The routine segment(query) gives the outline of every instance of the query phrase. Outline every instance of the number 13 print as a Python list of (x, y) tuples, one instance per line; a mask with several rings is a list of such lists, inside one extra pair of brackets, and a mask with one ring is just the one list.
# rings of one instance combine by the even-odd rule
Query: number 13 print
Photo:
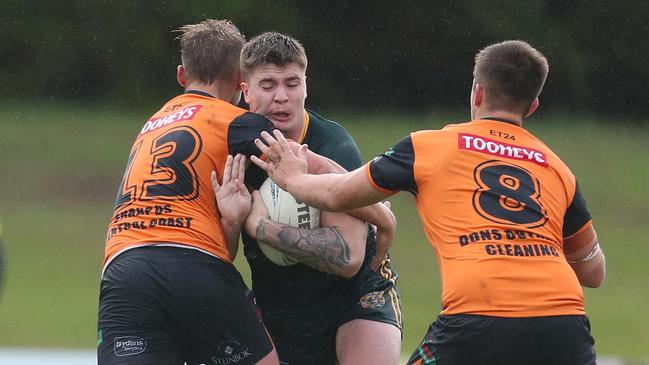
[[(118, 191), (116, 202), (116, 207), (126, 204), (130, 204), (134, 199), (145, 200), (191, 200), (197, 197), (199, 184), (196, 172), (192, 164), (198, 156), (202, 147), (202, 140), (197, 131), (190, 127), (183, 126), (172, 129), (150, 142), (150, 149), (141, 142), (134, 146), (129, 157), (126, 171)], [(147, 179), (138, 178), (138, 172), (144, 175)]]

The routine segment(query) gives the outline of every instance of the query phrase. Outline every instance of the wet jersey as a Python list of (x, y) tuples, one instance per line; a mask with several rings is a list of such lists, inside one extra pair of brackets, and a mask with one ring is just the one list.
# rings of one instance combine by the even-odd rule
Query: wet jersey
[(212, 171), (216, 171), (220, 182), (228, 154), (240, 153), (248, 156), (260, 153), (252, 141), (264, 130), (272, 132), (273, 124), (263, 116), (252, 113), (201, 92), (188, 92), (169, 101), (146, 122), (136, 138), (129, 156), (126, 171), (118, 191), (114, 213), (108, 228), (105, 256), (105, 264), (117, 253), (133, 247), (152, 244), (176, 244), (197, 248), (231, 263), (231, 258), (224, 237), (210, 176)]
[[(261, 251), (256, 241), (244, 233), (243, 238), (245, 256), (251, 267), (253, 291), (264, 316), (264, 321), (272, 335), (276, 327), (288, 328), (296, 336), (310, 336), (331, 327), (334, 332), (342, 324), (337, 319), (344, 315), (344, 311), (363, 294), (373, 290), (377, 285), (376, 273), (370, 270), (369, 262), (375, 251), (374, 234), (368, 234), (365, 260), (358, 274), (349, 279), (315, 270), (301, 263), (290, 266), (278, 266), (267, 259)], [(306, 127), (300, 142), (308, 144), (310, 150), (333, 160), (349, 171), (362, 166), (362, 159), (357, 146), (350, 134), (340, 125), (324, 118), (308, 110), (305, 119)], [(249, 170), (246, 174), (246, 181), (257, 189), (267, 177), (261, 174), (257, 176)], [(396, 273), (387, 267), (384, 282), (396, 282)], [(396, 296), (392, 298), (397, 309), (399, 307)]]
[(543, 143), (523, 128), (495, 118), (486, 118), (462, 124), (449, 125), (440, 130), (419, 131), (410, 134), (391, 149), (372, 160), (365, 168), (370, 183), (379, 191), (389, 194), (404, 190), (414, 194), (427, 238), (436, 253), (442, 280), (442, 314), (474, 314), (507, 317), (521, 317), (584, 314), (583, 293), (577, 278), (564, 256), (562, 240), (589, 226), (591, 218), (574, 176), (566, 165)]

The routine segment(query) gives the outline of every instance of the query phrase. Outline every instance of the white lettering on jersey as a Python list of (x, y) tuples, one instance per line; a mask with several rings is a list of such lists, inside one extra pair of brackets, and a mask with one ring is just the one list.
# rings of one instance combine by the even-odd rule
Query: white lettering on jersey
[(493, 140), (472, 134), (460, 133), (458, 136), (458, 145), (460, 149), (473, 151), (499, 157), (532, 162), (542, 166), (548, 167), (547, 157), (545, 153), (529, 147), (517, 146)]

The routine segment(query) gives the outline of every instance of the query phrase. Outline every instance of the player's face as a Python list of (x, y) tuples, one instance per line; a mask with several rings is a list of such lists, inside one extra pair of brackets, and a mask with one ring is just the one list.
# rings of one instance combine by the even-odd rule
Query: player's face
[(284, 132), (287, 137), (297, 140), (302, 132), (304, 121), (304, 105), (307, 94), (305, 70), (296, 63), (292, 63), (285, 66), (280, 66), (269, 64), (257, 67), (248, 78), (247, 82), (242, 82), (242, 88), (245, 100), (250, 106), (250, 111), (263, 115), (271, 120), (277, 128)]

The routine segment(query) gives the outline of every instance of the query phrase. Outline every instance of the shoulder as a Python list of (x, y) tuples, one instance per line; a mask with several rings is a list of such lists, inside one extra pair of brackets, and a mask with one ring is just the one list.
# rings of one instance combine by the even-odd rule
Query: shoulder
[(321, 139), (332, 139), (338, 140), (343, 139), (354, 140), (351, 135), (343, 126), (336, 122), (326, 118), (312, 111), (307, 109), (307, 112), (309, 116), (309, 129), (310, 137), (317, 136)]
[(525, 134), (525, 138), (522, 142), (523, 144), (532, 146), (544, 154), (547, 161), (550, 166), (564, 174), (571, 177), (571, 179), (574, 179), (572, 172), (568, 166), (559, 156), (556, 152), (543, 141), (529, 130), (525, 128), (522, 128)]
[(362, 160), (359, 148), (349, 132), (339, 124), (323, 117), (307, 109), (309, 117), (309, 124), (304, 141), (312, 151), (329, 158), (335, 161), (348, 170), (352, 170), (362, 165)]
[[(447, 128), (450, 126), (443, 127), (445, 128), (434, 130), (422, 130), (414, 131), (407, 135), (404, 139), (409, 138), (411, 142), (415, 144), (420, 143), (429, 144), (432, 142), (439, 143), (439, 141), (449, 141), (449, 135), (458, 133), (458, 128)], [(454, 126), (456, 125), (449, 125)]]
[(470, 128), (470, 122), (463, 122), (461, 123), (453, 123), (445, 124), (442, 128), (438, 129), (428, 129), (418, 130), (410, 133), (411, 136), (419, 138), (424, 137), (430, 138), (435, 137), (439, 137), (464, 131)]
[(467, 129), (471, 129), (472, 127), (472, 121), (468, 121), (466, 122), (453, 123), (445, 124), (441, 129), (437, 130), (433, 131), (440, 132), (455, 132)]
[(247, 111), (241, 108), (241, 113), (237, 114), (233, 119), (233, 124), (242, 124), (249, 125), (251, 124), (256, 125), (273, 126), (271, 121), (262, 115)]

